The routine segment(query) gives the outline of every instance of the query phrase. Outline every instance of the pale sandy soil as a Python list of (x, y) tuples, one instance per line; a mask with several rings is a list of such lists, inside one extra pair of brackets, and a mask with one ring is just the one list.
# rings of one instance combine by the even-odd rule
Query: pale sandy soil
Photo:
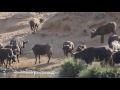
[[(25, 48), (23, 49), (23, 53), (20, 58), (20, 63), (16, 62), (10, 67), (8, 68), (13, 69), (27, 70), (25, 69), (33, 70), (40, 70), (47, 71), (52, 70), (59, 67), (64, 61), (63, 51), (62, 50), (62, 46), (63, 42), (68, 40), (73, 41), (75, 45), (75, 49), (76, 49), (78, 45), (85, 44), (89, 47), (92, 46), (105, 46), (107, 45), (107, 41), (110, 34), (106, 35), (105, 38), (105, 43), (103, 44), (100, 43), (100, 36), (96, 36), (95, 38), (91, 39), (90, 37), (90, 33), (92, 30), (92, 29), (96, 28), (101, 25), (111, 21), (115, 21), (118, 25), (117, 28), (117, 32), (119, 36), (120, 34), (119, 25), (120, 17), (120, 13), (107, 13), (103, 12), (99, 13), (95, 12), (71, 12), (58, 12), (60, 13), (54, 12), (45, 12), (41, 15), (37, 14), (33, 12), (0, 12), (0, 40), (4, 45), (8, 44), (12, 37), (16, 35), (18, 35), (25, 39), (25, 40), (29, 39), (29, 43), (25, 45)], [(51, 59), (49, 64), (46, 64), (48, 59), (47, 58), (46, 56), (42, 56), (41, 59), (41, 63), (34, 64), (35, 61), (33, 53), (31, 48), (36, 44), (45, 44), (47, 43), (52, 44), (53, 48), (53, 55)], [(41, 24), (40, 23), (39, 30), (36, 34), (31, 34), (30, 32), (30, 28), (28, 22), (31, 18), (34, 18), (38, 19), (41, 17), (45, 19), (45, 22)], [(1, 70), (5, 68), (3, 65), (2, 67), (0, 67)], [(84, 33), (83, 30), (86, 30), (87, 32), (88, 33)]]

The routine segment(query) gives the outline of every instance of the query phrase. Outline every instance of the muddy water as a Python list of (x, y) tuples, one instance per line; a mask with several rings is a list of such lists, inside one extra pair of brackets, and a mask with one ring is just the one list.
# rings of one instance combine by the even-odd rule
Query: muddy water
[(58, 72), (52, 71), (38, 71), (40, 72), (36, 71), (17, 71), (9, 72), (4, 71), (0, 72), (0, 78), (57, 78), (57, 76)]

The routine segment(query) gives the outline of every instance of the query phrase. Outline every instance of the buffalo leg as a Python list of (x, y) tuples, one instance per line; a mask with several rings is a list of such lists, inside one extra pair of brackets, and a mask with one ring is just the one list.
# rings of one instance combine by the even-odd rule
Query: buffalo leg
[(8, 64), (8, 59), (5, 66), (6, 66), (6, 69)]
[(73, 51), (71, 51), (71, 58), (73, 55)]
[(30, 25), (31, 30), (32, 30), (32, 26)]
[(34, 24), (33, 30), (33, 34), (35, 34), (35, 26)]
[(114, 66), (114, 63), (113, 58), (110, 58), (109, 61), (110, 65), (113, 66)]
[(12, 59), (12, 63), (13, 65), (13, 61)]
[(33, 31), (33, 28), (30, 24), (31, 32)]
[(47, 65), (49, 63), (51, 56), (51, 54), (49, 53), (46, 55), (48, 56), (48, 60)]
[(39, 56), (39, 64), (40, 62), (40, 54)]
[(17, 55), (17, 59), (19, 63), (19, 55)]
[(66, 56), (68, 59), (68, 52), (66, 52)]
[(9, 66), (11, 66), (11, 60), (9, 60)]
[(0, 68), (2, 63), (1, 60), (0, 58), (0, 60)]
[(64, 58), (66, 55), (64, 51), (64, 53)]
[(102, 35), (101, 38), (101, 43), (104, 43), (104, 35)]
[(113, 67), (115, 64), (115, 62), (113, 62)]
[(68, 52), (64, 52), (64, 57), (68, 57)]
[(35, 65), (37, 62), (37, 55), (35, 55)]
[(22, 54), (22, 49), (20, 47), (20, 54)]
[(37, 24), (35, 26), (37, 32), (38, 28), (38, 25)]
[(107, 64), (108, 63), (111, 65), (109, 66), (114, 66), (114, 63), (112, 55), (109, 57), (108, 56), (105, 60)]
[(50, 52), (50, 56), (52, 56), (52, 52)]
[(4, 59), (1, 59), (1, 64), (3, 65), (4, 64), (5, 65)]
[(6, 65), (5, 64), (4, 59), (3, 61), (2, 59), (2, 64)]
[(0, 62), (2, 66), (3, 64), (2, 59), (0, 59)]
[(31, 31), (35, 30), (34, 29), (34, 26), (31, 26)]

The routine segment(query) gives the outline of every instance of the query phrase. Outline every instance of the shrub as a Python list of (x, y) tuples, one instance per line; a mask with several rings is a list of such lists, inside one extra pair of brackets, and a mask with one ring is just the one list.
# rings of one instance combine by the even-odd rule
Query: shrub
[(59, 73), (59, 75), (57, 76), (64, 78), (65, 78), (69, 77), (67, 78), (71, 77), (74, 78), (72, 77), (77, 77), (77, 75), (79, 72), (80, 71), (85, 68), (85, 64), (87, 64), (82, 60), (75, 60), (72, 58), (67, 58), (66, 57), (65, 62), (61, 67)]
[(102, 67), (99, 63), (99, 65), (94, 64), (89, 66), (88, 65), (87, 69), (84, 69), (79, 72), (78, 77), (83, 78), (119, 78), (120, 77), (120, 73), (117, 69), (117, 68), (112, 67), (105, 65)]

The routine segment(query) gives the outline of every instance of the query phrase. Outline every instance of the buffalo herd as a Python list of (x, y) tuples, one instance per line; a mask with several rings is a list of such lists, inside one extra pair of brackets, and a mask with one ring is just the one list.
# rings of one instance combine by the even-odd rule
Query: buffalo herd
[(101, 64), (104, 60), (107, 64), (108, 63), (112, 66), (114, 66), (115, 63), (120, 63), (120, 35), (119, 37), (116, 33), (116, 29), (117, 25), (115, 22), (110, 22), (106, 24), (98, 27), (98, 28), (93, 30), (91, 33), (91, 38), (93, 38), (98, 35), (101, 35), (101, 43), (104, 43), (104, 35), (108, 34), (112, 33), (111, 34), (108, 39), (108, 45), (100, 47), (101, 46), (97, 47), (87, 47), (86, 45), (82, 45), (78, 46), (74, 54), (73, 50), (74, 48), (74, 43), (70, 41), (67, 41), (63, 43), (63, 49), (64, 55), (68, 57), (68, 53), (71, 53), (71, 57), (73, 57), (76, 61), (76, 59), (80, 59), (84, 60), (87, 64), (91, 64), (94, 60), (97, 60), (101, 62)]
[[(114, 66), (114, 64), (120, 63), (120, 35), (119, 37), (116, 33), (116, 29), (117, 25), (115, 22), (110, 22), (106, 24), (99, 27), (91, 32), (91, 38), (92, 38), (98, 35), (101, 35), (101, 43), (104, 43), (104, 35), (111, 33), (111, 34), (108, 39), (108, 45), (100, 47), (88, 47), (85, 45), (79, 45), (75, 51), (74, 52), (75, 47), (74, 43), (71, 41), (66, 41), (62, 44), (61, 48), (63, 51), (64, 57), (67, 58), (69, 53), (70, 53), (72, 58), (76, 60), (76, 59), (80, 59), (85, 61), (87, 64), (91, 64), (94, 60), (95, 59), (101, 62), (102, 63), (104, 61), (112, 66)], [(25, 44), (30, 42), (29, 41), (29, 40), (24, 41), (21, 37), (17, 36), (11, 39), (9, 44), (4, 46), (1, 42), (0, 45), (0, 65), (4, 64), (7, 68), (8, 63), (10, 66), (12, 62), (13, 63), (16, 62), (16, 58), (19, 63), (20, 61), (19, 59), (22, 53), (22, 49), (25, 48)], [(39, 58), (39, 64), (40, 62), (40, 57), (43, 55), (47, 55), (48, 59), (47, 63), (49, 63), (50, 60), (52, 56), (52, 45), (48, 44), (35, 44), (32, 48), (33, 53), (35, 57), (35, 65), (37, 62), (37, 58)], [(34, 21), (35, 20), (30, 20), (29, 23), (31, 29), (35, 34), (35, 30), (38, 29), (39, 24)], [(45, 21), (42, 19), (39, 20), (40, 24), (41, 23)], [(5, 62), (6, 59), (6, 64)]]
[[(22, 48), (26, 47), (23, 45), (27, 43), (28, 43), (29, 40), (25, 41), (21, 38), (18, 36), (14, 37), (13, 38), (8, 45), (3, 46), (1, 43), (0, 54), (0, 63), (3, 64), (7, 67), (8, 61), (10, 66), (12, 60), (12, 63), (17, 61), (15, 59), (17, 58), (18, 63), (19, 61), (19, 57), (22, 53)], [(6, 63), (7, 61), (6, 66), (5, 63), (6, 62), (3, 61), (7, 60)]]

